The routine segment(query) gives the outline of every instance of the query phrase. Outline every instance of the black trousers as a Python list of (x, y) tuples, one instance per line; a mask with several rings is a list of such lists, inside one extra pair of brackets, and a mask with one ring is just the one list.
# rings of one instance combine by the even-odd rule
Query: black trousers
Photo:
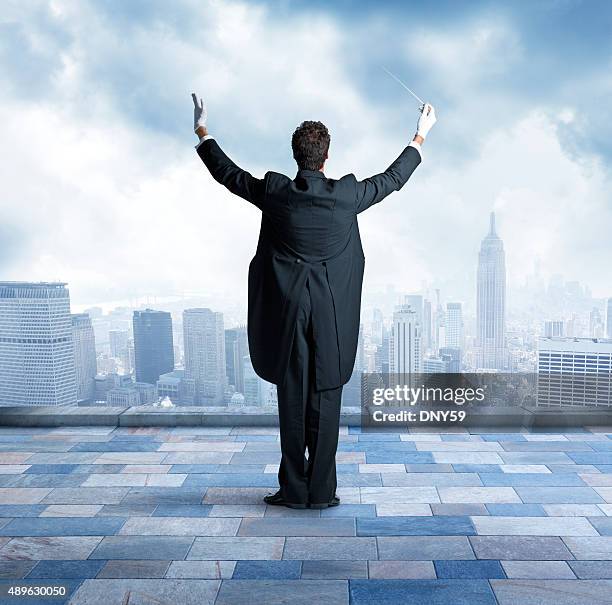
[(314, 503), (319, 504), (330, 502), (334, 496), (337, 485), (335, 458), (338, 442), (342, 386), (330, 390), (316, 391), (314, 387), (314, 338), (312, 329), (310, 293), (307, 282), (299, 306), (295, 334), (285, 382), (277, 386), (281, 449), (282, 454), (278, 476), (281, 494), (286, 501), (298, 504)]

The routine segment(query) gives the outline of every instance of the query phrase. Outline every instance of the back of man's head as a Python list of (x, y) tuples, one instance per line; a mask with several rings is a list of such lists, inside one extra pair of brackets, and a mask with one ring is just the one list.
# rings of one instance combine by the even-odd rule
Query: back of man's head
[(328, 156), (328, 152), (330, 143), (330, 136), (327, 127), (319, 121), (304, 121), (295, 130), (292, 137), (292, 144), (293, 156), (297, 163), (299, 169), (316, 171), (321, 169)]

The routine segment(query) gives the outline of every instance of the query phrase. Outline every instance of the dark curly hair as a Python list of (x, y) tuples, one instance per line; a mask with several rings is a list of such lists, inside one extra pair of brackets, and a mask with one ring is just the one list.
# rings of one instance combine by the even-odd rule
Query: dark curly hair
[(299, 169), (311, 170), (315, 171), (320, 169), (327, 157), (330, 141), (330, 136), (327, 128), (321, 121), (304, 121), (297, 127), (292, 136), (292, 144), (293, 156), (297, 163)]

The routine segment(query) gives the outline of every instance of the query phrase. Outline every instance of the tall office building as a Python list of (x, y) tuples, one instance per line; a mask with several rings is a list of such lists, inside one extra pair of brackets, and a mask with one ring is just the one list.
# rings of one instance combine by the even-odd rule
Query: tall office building
[(72, 332), (77, 390), (77, 402), (86, 402), (94, 400), (95, 390), (95, 384), (94, 382), (97, 371), (95, 340), (94, 332), (91, 319), (87, 313), (72, 314)]
[(420, 327), (416, 313), (409, 305), (402, 305), (394, 312), (391, 337), (389, 343), (389, 371), (392, 376), (391, 382), (402, 385), (412, 385), (412, 375), (422, 372), (422, 355)]
[(136, 381), (155, 385), (160, 375), (174, 370), (174, 357), (172, 323), (171, 313), (147, 309), (143, 311), (134, 311), (133, 320), (135, 367)]
[(602, 338), (604, 335), (604, 320), (600, 311), (598, 307), (593, 307), (589, 315), (589, 336), (595, 338)]
[(612, 298), (608, 298), (606, 304), (606, 336), (608, 339), (612, 339)]
[(451, 348), (464, 349), (464, 344), (463, 340), (464, 336), (464, 328), (462, 310), (462, 304), (459, 302), (448, 302), (446, 308), (445, 344), (445, 348)]
[(33, 282), (0, 282), (0, 405), (56, 405), (75, 404), (77, 395), (69, 293), (65, 283), (55, 282)]
[(423, 305), (423, 321), (421, 329), (423, 344), (423, 351), (429, 351), (432, 347), (432, 305), (430, 300), (424, 300)]
[(545, 321), (544, 328), (544, 337), (564, 337), (564, 324), (562, 320), (549, 320)]
[(249, 355), (248, 343), (246, 327), (242, 326), (234, 328), (225, 329), (225, 347), (226, 369), (227, 380), (229, 385), (233, 385), (236, 391), (244, 394), (244, 367), (243, 360), (245, 356)]
[(612, 407), (612, 339), (555, 337), (549, 338), (541, 337), (538, 342), (538, 380), (537, 401), (538, 405), (554, 406), (569, 405), (580, 406), (591, 405)]
[(202, 405), (222, 405), (227, 381), (226, 373), (225, 336), (222, 313), (214, 312), (206, 308), (186, 309), (183, 313), (184, 344), (185, 360), (185, 377), (195, 381), (196, 403)]
[(109, 333), (110, 355), (113, 357), (122, 359), (126, 356), (127, 352), (129, 333), (127, 330), (110, 330)]
[(502, 241), (495, 232), (495, 215), (491, 212), (490, 219), (490, 228), (489, 232), (482, 242), (479, 254), (477, 277), (477, 333), (478, 365), (482, 368), (503, 370), (508, 368), (508, 355), (505, 343), (505, 307), (506, 285), (505, 255)]
[(363, 330), (363, 324), (360, 324), (355, 362), (351, 376), (349, 380), (344, 386), (342, 393), (341, 406), (348, 407), (357, 407), (361, 405), (361, 390), (362, 376), (366, 369), (366, 365)]

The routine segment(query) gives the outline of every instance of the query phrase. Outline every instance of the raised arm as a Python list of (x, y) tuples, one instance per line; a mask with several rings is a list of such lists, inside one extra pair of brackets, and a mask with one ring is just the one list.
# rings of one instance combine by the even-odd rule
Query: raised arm
[(357, 182), (357, 189), (356, 212), (359, 213), (382, 200), (394, 191), (400, 190), (410, 177), (421, 161), (421, 147), (429, 130), (436, 121), (435, 110), (431, 105), (425, 104), (421, 109), (421, 113), (417, 125), (417, 131), (411, 143), (407, 146), (393, 163), (383, 172)]
[(206, 123), (207, 119), (207, 112), (202, 99), (197, 99), (196, 95), (192, 94), (194, 105), (194, 131), (200, 140), (196, 147), (196, 151), (208, 169), (212, 177), (231, 192), (254, 204), (261, 209), (265, 194), (265, 181), (254, 177), (248, 172), (239, 167), (223, 152), (218, 144), (208, 132)]

